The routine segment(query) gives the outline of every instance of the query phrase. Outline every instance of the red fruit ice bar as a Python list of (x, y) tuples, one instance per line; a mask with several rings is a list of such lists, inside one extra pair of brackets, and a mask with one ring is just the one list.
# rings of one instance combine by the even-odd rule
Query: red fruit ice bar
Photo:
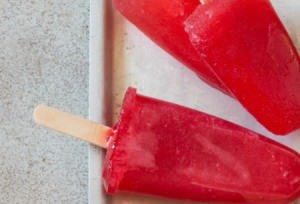
[(136, 94), (135, 89), (130, 88), (125, 97), (120, 116), (119, 121), (109, 139), (107, 152), (104, 165), (103, 182), (107, 193), (114, 194), (117, 190), (133, 192), (177, 199), (197, 201), (241, 202), (248, 203), (286, 203), (298, 197), (300, 193), (300, 157), (298, 153), (258, 134), (234, 124), (204, 113), (177, 105)]
[(206, 62), (230, 91), (253, 116), (268, 129), (276, 134), (286, 134), (292, 132), (300, 127), (300, 60), (297, 52), (287, 32), (278, 17), (269, 0), (215, 0), (206, 4), (199, 6), (189, 18), (185, 22), (187, 34), (189, 32), (190, 39), (198, 53)]
[(200, 4), (200, 0), (114, 0), (113, 3), (114, 7), (152, 40), (178, 60), (194, 71), (202, 79), (212, 86), (221, 90), (229, 95), (230, 94), (224, 87), (214, 74), (199, 56), (191, 44), (188, 35), (184, 29), (184, 22), (186, 19), (194, 10)]

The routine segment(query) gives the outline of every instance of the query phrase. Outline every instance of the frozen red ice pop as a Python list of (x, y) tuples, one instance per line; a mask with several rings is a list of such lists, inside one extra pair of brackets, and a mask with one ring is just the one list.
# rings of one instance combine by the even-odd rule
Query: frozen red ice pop
[(114, 194), (118, 191), (126, 191), (182, 200), (236, 203), (286, 204), (300, 196), (300, 157), (298, 153), (278, 143), (256, 133), (234, 124), (204, 113), (174, 104), (137, 94), (135, 89), (129, 87), (124, 100), (117, 125), (113, 129), (43, 106), (38, 107), (35, 112), (35, 118), (38, 123), (45, 126), (82, 139), (102, 147), (106, 147), (107, 137), (108, 141), (107, 151), (104, 164), (103, 182), (107, 194)]
[(272, 6), (269, 0), (214, 0), (198, 7), (188, 18), (185, 22), (185, 28), (195, 49), (202, 58), (238, 101), (261, 123), (269, 130), (276, 134), (286, 134), (292, 132), (300, 127), (300, 63), (299, 56), (288, 34)]
[(110, 194), (114, 194), (119, 190), (179, 199), (197, 201), (206, 201), (256, 203), (286, 203), (298, 197), (300, 192), (300, 158), (298, 153), (258, 134), (234, 124), (204, 113), (184, 107), (137, 94), (135, 89), (130, 88), (127, 92), (123, 104), (118, 123), (110, 134), (104, 167), (103, 180), (106, 191)]
[(114, 7), (132, 23), (158, 45), (192, 70), (203, 80), (212, 86), (221, 90), (229, 95), (231, 95), (215, 75), (205, 63), (201, 57), (197, 53), (191, 44), (188, 35), (184, 29), (184, 22), (187, 18), (194, 10), (200, 4), (200, 0), (114, 0), (113, 3)]

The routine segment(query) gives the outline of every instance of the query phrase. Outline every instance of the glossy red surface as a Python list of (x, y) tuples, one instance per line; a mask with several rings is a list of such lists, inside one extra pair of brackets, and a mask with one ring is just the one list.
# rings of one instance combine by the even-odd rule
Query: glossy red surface
[(258, 134), (236, 125), (210, 115), (177, 105), (136, 94), (136, 90), (131, 88), (127, 92), (120, 115), (119, 122), (109, 140), (107, 154), (105, 160), (103, 175), (103, 182), (106, 190), (109, 194), (113, 194), (118, 190), (128, 191), (178, 199), (198, 201), (209, 201), (255, 203), (285, 203), (298, 197), (300, 193), (300, 157), (298, 153)]
[(194, 10), (200, 4), (200, 0), (114, 0), (113, 3), (115, 8), (153, 41), (174, 57), (192, 70), (202, 79), (212, 86), (221, 90), (229, 95), (229, 93), (211, 71), (199, 56), (191, 44), (189, 40), (188, 34), (184, 31), (184, 27), (183, 23), (186, 19)]
[(214, 1), (198, 7), (185, 23), (186, 30), (190, 37), (191, 41), (198, 53), (207, 63), (229, 90), (254, 117), (268, 129), (276, 134), (286, 134), (300, 128), (300, 62), (298, 54), (291, 40), (269, 1), (270, 0), (214, 0)]

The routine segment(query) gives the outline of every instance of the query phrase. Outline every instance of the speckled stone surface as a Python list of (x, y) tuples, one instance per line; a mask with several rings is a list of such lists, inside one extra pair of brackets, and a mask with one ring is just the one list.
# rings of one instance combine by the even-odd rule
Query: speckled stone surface
[(33, 108), (38, 104), (43, 103), (86, 117), (88, 113), (88, 50), (89, 0), (32, 0), (28, 1), (18, 0), (0, 0), (0, 7), (0, 151), (0, 203), (11, 204), (20, 203), (24, 204), (39, 203), (78, 203), (83, 204), (88, 202), (88, 145), (84, 143), (61, 135), (38, 126), (33, 122), (32, 117)]

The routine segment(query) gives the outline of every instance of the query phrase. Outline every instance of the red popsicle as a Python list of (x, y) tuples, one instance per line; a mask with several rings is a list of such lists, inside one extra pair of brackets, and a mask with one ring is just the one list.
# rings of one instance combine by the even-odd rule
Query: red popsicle
[(215, 0), (206, 4), (199, 6), (189, 18), (185, 22), (187, 34), (189, 32), (190, 39), (198, 53), (206, 62), (230, 91), (253, 116), (268, 129), (276, 134), (286, 134), (292, 132), (300, 127), (300, 61), (299, 56), (291, 40), (273, 8), (269, 0)]
[(255, 203), (265, 203), (279, 204), (286, 203), (298, 197), (300, 193), (300, 157), (298, 153), (258, 134), (236, 125), (210, 115), (177, 105), (136, 94), (135, 89), (130, 88), (125, 97), (118, 123), (110, 136), (107, 153), (105, 160), (103, 176), (104, 185), (107, 193), (113, 194), (118, 190), (134, 192), (178, 199), (197, 201), (209, 201)]
[(184, 25), (183, 23), (186, 19), (194, 10), (200, 4), (200, 0), (114, 0), (113, 3), (114, 7), (152, 40), (178, 60), (184, 64), (192, 70), (202, 79), (212, 86), (221, 90), (229, 95), (231, 95), (208, 67), (199, 56), (191, 44), (188, 35), (184, 30)]

